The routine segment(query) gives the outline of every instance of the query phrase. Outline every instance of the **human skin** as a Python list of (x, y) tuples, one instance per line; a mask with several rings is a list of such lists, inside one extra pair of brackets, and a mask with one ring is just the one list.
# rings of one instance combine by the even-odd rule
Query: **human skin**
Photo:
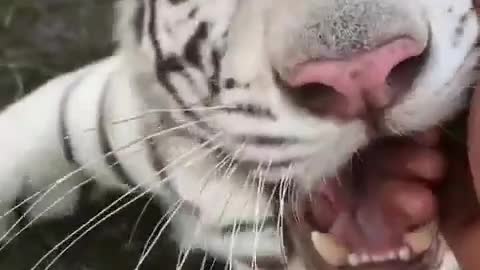
[(480, 248), (480, 209), (479, 205), (480, 191), (480, 90), (478, 86), (473, 95), (468, 118), (466, 150), (462, 153), (452, 155), (449, 159), (449, 172), (444, 183), (444, 187), (438, 196), (439, 204), (441, 211), (441, 229), (446, 239), (456, 256), (463, 270), (475, 270), (480, 269), (480, 259), (478, 251)]
[[(411, 222), (413, 216), (418, 224), (420, 220), (427, 222), (437, 218), (439, 219), (441, 231), (463, 270), (480, 270), (480, 256), (478, 256), (480, 248), (480, 87), (477, 87), (472, 99), (467, 121), (467, 142), (459, 145), (458, 141), (453, 144), (444, 142), (448, 140), (452, 141), (451, 134), (446, 134), (441, 130), (430, 131), (415, 137), (416, 144), (410, 144), (398, 146), (386, 154), (383, 159), (384, 166), (397, 168), (403, 171), (394, 175), (381, 176), (384, 181), (394, 179), (394, 188), (390, 188), (382, 197), (387, 198), (385, 204), (394, 205), (399, 212), (411, 214), (402, 216), (406, 222)], [(432, 191), (419, 193), (411, 189), (404, 189), (401, 183), (411, 183), (415, 183), (416, 189), (428, 189)], [(397, 152), (392, 155), (391, 151)]]

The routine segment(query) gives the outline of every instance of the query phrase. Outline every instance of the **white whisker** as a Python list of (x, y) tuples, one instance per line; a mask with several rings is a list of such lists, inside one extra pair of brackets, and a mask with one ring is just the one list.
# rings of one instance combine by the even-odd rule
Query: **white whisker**
[(253, 262), (252, 262), (254, 269), (258, 269), (257, 262), (257, 256), (256, 256), (258, 244), (258, 235), (259, 215), (260, 209), (259, 209), (261, 193), (262, 185), (264, 184), (261, 177), (261, 171), (262, 171), (261, 167), (263, 166), (263, 162), (260, 162), (257, 167), (254, 178), (254, 180), (258, 180), (260, 181), (257, 185), (256, 194), (255, 199), (256, 197), (255, 210), (255, 225), (253, 229), (254, 237), (254, 247), (252, 251), (253, 253)]
[[(182, 199), (177, 205), (174, 210), (166, 221), (162, 226), (150, 245), (141, 256), (134, 270), (138, 270), (140, 268), (144, 261), (160, 238), (161, 235), (171, 222), (180, 209), (184, 201)], [(162, 223), (162, 219), (156, 224), (158, 225)], [(154, 233), (154, 232), (155, 231), (151, 232)], [(158, 228), (157, 226), (155, 227)]]
[(214, 257), (211, 265), (210, 266), (209, 270), (213, 270), (213, 268), (217, 261), (217, 258)]
[[(222, 164), (225, 164), (221, 161), (220, 161), (212, 168), (207, 171), (207, 173), (202, 176), (199, 181), (200, 181), (202, 187), (201, 191), (204, 188), (207, 182), (209, 176), (215, 171), (223, 166)], [(137, 269), (138, 269), (151, 251), (152, 246), (151, 246), (146, 251), (144, 247), (144, 251), (137, 265)], [(155, 227), (147, 242), (150, 242), (153, 235), (153, 233), (158, 227), (161, 222), (161, 220)], [(159, 239), (164, 229), (160, 229), (162, 230), (156, 235), (154, 242), (158, 241), (158, 237)], [(200, 193), (199, 196), (201, 195)], [(169, 223), (168, 221), (167, 224)]]
[(237, 220), (235, 220), (233, 226), (233, 228), (230, 240), (230, 246), (228, 260), (228, 264), (229, 270), (232, 270), (233, 260), (233, 252), (235, 244), (236, 234), (238, 234), (239, 229)]
[(167, 220), (169, 216), (170, 218), (175, 213), (177, 209), (181, 207), (184, 201), (181, 199), (179, 199), (169, 207), (169, 208), (156, 224), (153, 229), (146, 241), (145, 240), (144, 246), (142, 251), (142, 255), (146, 253), (147, 250), (153, 241), (156, 232), (164, 221), (166, 218)]
[[(11, 213), (36, 196), (41, 195), (16, 221), (0, 238), (0, 242), (4, 241), (5, 239), (21, 222), (34, 208), (39, 203), (53, 190), (59, 185), (67, 181), (70, 177), (86, 168), (89, 163), (88, 163), (83, 166), (58, 180), (47, 189), (45, 191), (41, 190), (35, 193), (2, 215), (0, 219)], [(7, 246), (23, 232), (27, 229), (37, 220), (59, 203), (64, 200), (66, 196), (86, 184), (94, 180), (94, 177), (90, 177), (79, 184), (70, 189), (62, 196), (56, 200), (48, 207), (35, 217), (31, 221), (12, 237), (3, 245), (0, 248), (0, 252), (4, 250)], [(179, 126), (148, 135), (144, 139), (132, 141), (128, 144), (118, 148), (102, 156), (102, 160), (106, 156), (120, 151), (139, 143), (143, 142), (151, 138), (155, 138), (167, 134), (167, 133), (182, 128), (192, 123), (186, 123), (188, 124)], [(108, 168), (118, 165), (118, 161), (113, 164), (109, 165)], [(131, 153), (133, 154), (142, 150), (138, 150)]]
[[(181, 270), (183, 267), (192, 249), (192, 248), (191, 244), (185, 253), (184, 251), (182, 258), (183, 257), (181, 261), (177, 262), (176, 270)], [(198, 225), (195, 234), (195, 236), (198, 232)], [(138, 270), (137, 268), (136, 270)]]
[(155, 196), (156, 195), (152, 194), (149, 199), (145, 204), (136, 220), (133, 227), (132, 228), (128, 242), (130, 245), (133, 241), (133, 240), (135, 233), (137, 230), (142, 218), (146, 212), (146, 211), (148, 207), (151, 203), (155, 197)]
[(285, 211), (285, 197), (288, 190), (288, 187), (291, 182), (291, 172), (292, 166), (289, 166), (288, 170), (287, 171), (280, 181), (279, 200), (279, 210), (277, 224), (277, 231), (278, 231), (280, 235), (282, 254), (282, 256), (286, 262), (287, 256), (285, 248), (284, 237), (284, 229), (283, 231), (285, 216), (284, 217)]
[(207, 253), (205, 253), (205, 255), (203, 257), (201, 265), (199, 270), (205, 270), (205, 268), (207, 260)]
[[(30, 270), (36, 269), (46, 258), (67, 241), (71, 239), (74, 235), (86, 228), (88, 228), (53, 259), (53, 261), (43, 270), (48, 270), (65, 252), (87, 233), (97, 226), (102, 223), (109, 218), (148, 193), (154, 188), (150, 187), (130, 201), (124, 204), (95, 223), (89, 227), (88, 226), (96, 219), (102, 215), (115, 205), (126, 197), (140, 188), (145, 184), (151, 184), (153, 181), (155, 185), (162, 184), (166, 183), (169, 178), (167, 177), (166, 179), (162, 179), (162, 181), (157, 182), (154, 180), (138, 185), (127, 192), (109, 205), (76, 230), (70, 234), (55, 246), (41, 258), (37, 262)], [(220, 132), (210, 139), (198, 146), (183, 154), (179, 157), (172, 161), (161, 170), (156, 173), (156, 176), (160, 175), (164, 172), (169, 168), (184, 158), (192, 154), (197, 151), (202, 149), (215, 139), (222, 135)]]
[[(28, 212), (42, 199), (56, 187), (69, 179), (74, 175), (81, 172), (89, 166), (99, 162), (102, 162), (106, 156), (113, 154), (126, 149), (137, 144), (145, 141), (152, 138), (162, 136), (174, 131), (184, 128), (188, 127), (199, 122), (206, 121), (208, 120), (201, 120), (187, 123), (169, 129), (163, 130), (160, 132), (145, 136), (144, 138), (134, 140), (105, 154), (100, 158), (91, 160), (85, 164), (62, 177), (58, 179), (52, 184), (48, 185), (47, 188), (42, 189), (34, 193), (23, 200), (14, 207), (9, 210), (0, 216), (0, 220), (1, 219), (8, 215), (12, 213), (37, 196), (42, 195), (41, 197), (37, 199), (27, 211)], [(0, 241), (4, 240), (3, 236)]]
[[(154, 109), (148, 110), (140, 114), (129, 117), (124, 118), (111, 121), (110, 124), (113, 125), (117, 125), (128, 122), (136, 120), (144, 119), (146, 116), (154, 114), (168, 113), (175, 112), (195, 112), (206, 111), (204, 112), (212, 111), (216, 111), (224, 109), (231, 109), (235, 107), (227, 106), (216, 106), (214, 107), (195, 107), (184, 109), (177, 108), (175, 109)], [(97, 130), (99, 128), (93, 127), (92, 128), (88, 128), (84, 130), (84, 132), (88, 132)]]

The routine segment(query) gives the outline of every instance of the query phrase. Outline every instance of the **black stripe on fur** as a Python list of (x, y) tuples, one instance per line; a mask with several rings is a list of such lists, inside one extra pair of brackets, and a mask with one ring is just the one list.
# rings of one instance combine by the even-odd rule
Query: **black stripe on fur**
[(194, 111), (188, 109), (188, 107), (179, 95), (175, 86), (169, 81), (169, 74), (173, 72), (181, 72), (185, 70), (182, 60), (175, 56), (170, 56), (166, 57), (163, 55), (157, 35), (157, 27), (156, 23), (157, 17), (157, 12), (155, 8), (157, 0), (150, 0), (150, 20), (148, 24), (149, 34), (155, 54), (155, 61), (156, 75), (157, 79), (168, 92), (181, 109), (187, 110), (183, 112), (186, 116), (195, 121), (199, 121), (197, 126), (205, 130), (211, 131), (211, 128), (203, 122), (200, 122), (201, 119)]
[(61, 143), (65, 159), (70, 163), (79, 166), (79, 162), (75, 158), (72, 144), (70, 134), (68, 130), (67, 119), (66, 121), (67, 115), (67, 111), (69, 103), (70, 98), (72, 94), (76, 89), (79, 84), (84, 80), (87, 75), (82, 75), (82, 76), (69, 85), (65, 90), (60, 102), (59, 107), (60, 105), (59, 116), (59, 129), (60, 137), (62, 141)]
[(185, 47), (184, 54), (185, 59), (190, 63), (197, 68), (201, 69), (203, 68), (202, 64), (201, 49), (202, 42), (208, 37), (208, 22), (201, 22), (197, 27), (194, 34), (190, 38), (187, 43)]
[(107, 94), (110, 88), (110, 81), (107, 82), (103, 90), (102, 96), (99, 104), (97, 126), (98, 133), (99, 139), (99, 146), (103, 154), (104, 154), (106, 163), (111, 167), (114, 173), (122, 182), (130, 187), (136, 186), (124, 168), (114, 152), (109, 139), (106, 125), (105, 116), (106, 111), (105, 107)]
[(144, 28), (145, 10), (145, 4), (143, 0), (137, 0), (139, 3), (133, 19), (133, 24), (136, 38), (139, 43), (141, 42), (143, 35)]

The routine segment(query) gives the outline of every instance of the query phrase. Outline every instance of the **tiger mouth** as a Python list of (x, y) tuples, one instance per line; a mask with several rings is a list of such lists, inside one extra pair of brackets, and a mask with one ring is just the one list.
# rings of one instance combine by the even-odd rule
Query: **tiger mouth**
[[(388, 91), (389, 98), (382, 101), (373, 101), (372, 94), (367, 91), (361, 94), (365, 100), (361, 101), (348, 99), (348, 95), (331, 85), (321, 79), (320, 67), (315, 67), (315, 65), (323, 65), (323, 61), (318, 61), (314, 58), (296, 65), (297, 69), (293, 69), (288, 72), (296, 75), (295, 77), (307, 77), (308, 79), (294, 83), (288, 80), (289, 75), (282, 74), (279, 70), (272, 67), (274, 80), (277, 86), (292, 104), (310, 114), (315, 116), (342, 122), (358, 119), (363, 120), (367, 127), (375, 132), (386, 132), (387, 128), (384, 125), (384, 116), (387, 111), (396, 105), (401, 103), (415, 87), (415, 82), (420, 76), (430, 57), (431, 45), (430, 34), (424, 44), (409, 38), (405, 39), (416, 45), (414, 51), (411, 56), (404, 59), (395, 64), (386, 77), (384, 86)], [(358, 114), (351, 112), (351, 106), (356, 102), (365, 102), (362, 110)], [(336, 67), (332, 62), (325, 69)], [(311, 75), (312, 70), (316, 70), (315, 75)], [(374, 59), (381, 58), (380, 56)]]
[(440, 239), (438, 232), (434, 223), (431, 223), (412, 232), (405, 235), (404, 240), (404, 244), (396, 248), (391, 248), (390, 250), (353, 252), (343, 245), (338, 242), (333, 235), (326, 233), (322, 233), (312, 228), (306, 230), (310, 235), (311, 244), (310, 248), (316, 252), (329, 266), (341, 269), (386, 269), (390, 270), (395, 269), (428, 269), (431, 262), (436, 257)]
[[(349, 178), (342, 178), (342, 183), (337, 179), (327, 179), (318, 184), (307, 196), (303, 196), (298, 208), (299, 212), (295, 221), (291, 225), (294, 237), (303, 239), (301, 244), (313, 252), (309, 252), (334, 269), (383, 269), (387, 270), (406, 269), (436, 269), (435, 263), (441, 259), (438, 252), (441, 238), (435, 220), (435, 207), (426, 206), (427, 211), (421, 220), (426, 223), (413, 224), (399, 229), (396, 224), (398, 212), (389, 212), (384, 210), (383, 200), (376, 198), (384, 195), (370, 190), (372, 185), (386, 185), (387, 179), (372, 180), (355, 164), (356, 160), (365, 160), (365, 166), (371, 168), (372, 159), (368, 156), (373, 154), (367, 150), (361, 150), (357, 159), (353, 159), (343, 170), (350, 171)], [(419, 181), (407, 184), (422, 188), (432, 188)], [(422, 200), (422, 196), (412, 196), (411, 200)], [(365, 148), (376, 147), (379, 145), (373, 143)], [(345, 177), (341, 172), (338, 177)], [(320, 267), (316, 269), (325, 269)]]
[[(296, 222), (294, 231), (297, 231), (293, 237), (297, 237), (299, 233), (303, 235), (301, 238), (308, 240), (302, 243), (308, 249), (312, 251), (310, 254), (314, 254), (320, 258), (326, 264), (334, 269), (353, 269), (351, 270), (372, 269), (393, 270), (400, 269), (437, 269), (433, 266), (440, 259), (439, 252), (441, 240), (439, 231), (435, 222), (430, 223), (405, 234), (397, 245), (386, 248), (376, 250), (368, 248), (353, 250), (344, 243), (340, 242), (335, 235), (329, 232), (323, 232), (317, 223), (308, 220), (308, 214), (305, 219)], [(306, 260), (311, 260), (311, 258), (303, 258)], [(317, 262), (318, 258), (312, 260)], [(325, 269), (319, 267), (316, 269)]]

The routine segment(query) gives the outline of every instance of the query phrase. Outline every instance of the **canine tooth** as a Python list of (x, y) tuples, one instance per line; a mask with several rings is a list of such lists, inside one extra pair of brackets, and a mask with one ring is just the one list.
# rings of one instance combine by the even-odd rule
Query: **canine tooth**
[(398, 258), (403, 261), (407, 261), (411, 259), (411, 252), (409, 248), (407, 247), (402, 247), (398, 252)]
[(436, 227), (434, 223), (427, 225), (414, 232), (406, 234), (404, 238), (405, 243), (410, 247), (414, 254), (419, 254), (428, 250), (431, 246), (435, 237)]
[(364, 264), (371, 262), (371, 257), (367, 254), (365, 253), (361, 255), (360, 258), (361, 263)]
[(394, 260), (398, 259), (397, 253), (394, 251), (390, 251), (387, 255), (387, 260)]
[(386, 261), (387, 259), (387, 257), (386, 256), (378, 255), (372, 255), (371, 257), (372, 261), (377, 263)]
[(315, 231), (311, 235), (311, 239), (314, 246), (319, 255), (329, 264), (337, 267), (346, 265), (348, 261), (348, 253), (347, 249), (339, 244), (332, 236)]
[(360, 265), (360, 257), (356, 254), (351, 254), (349, 255), (348, 256), (348, 262), (351, 266), (355, 267), (359, 265)]

